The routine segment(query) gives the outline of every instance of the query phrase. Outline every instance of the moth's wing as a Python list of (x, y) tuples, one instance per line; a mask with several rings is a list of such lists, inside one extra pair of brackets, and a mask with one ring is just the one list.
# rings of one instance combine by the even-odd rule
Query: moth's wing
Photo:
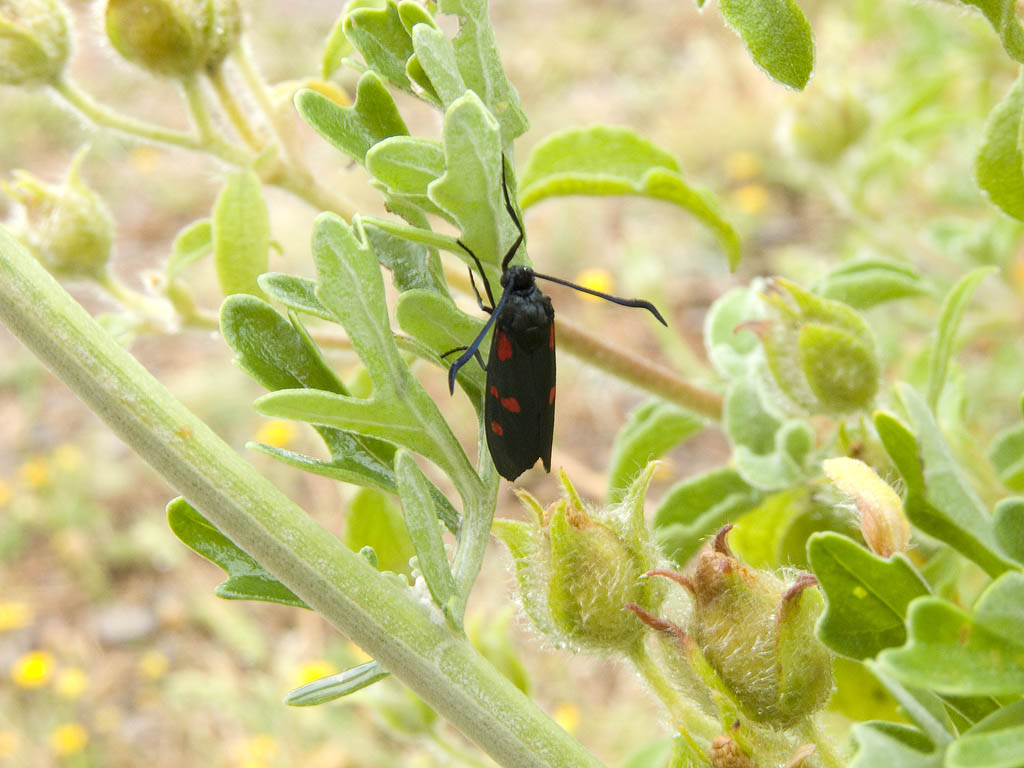
[(549, 472), (554, 419), (555, 361), (553, 324), (546, 335), (551, 341), (528, 350), (514, 335), (499, 328), (492, 338), (486, 381), (485, 408), (485, 426), (490, 454), (500, 475), (512, 481), (540, 459)]

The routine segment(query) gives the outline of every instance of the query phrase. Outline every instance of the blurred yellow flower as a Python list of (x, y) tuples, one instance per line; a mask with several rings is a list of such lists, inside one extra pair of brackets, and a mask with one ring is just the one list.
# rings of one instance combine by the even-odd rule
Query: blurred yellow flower
[(61, 697), (69, 699), (77, 699), (83, 694), (88, 686), (88, 677), (84, 671), (78, 667), (68, 667), (61, 670), (58, 674), (55, 681), (55, 688), (57, 692)]
[(0, 761), (11, 757), (17, 752), (19, 745), (19, 738), (17, 733), (13, 731), (0, 731)]
[(0, 480), (0, 507), (6, 506), (10, 502), (13, 497), (13, 490), (8, 482)]
[(316, 660), (305, 663), (297, 669), (293, 677), (294, 683), (294, 687), (298, 687), (335, 673), (339, 671), (336, 666), (325, 660)]
[(79, 447), (72, 443), (62, 443), (55, 448), (52, 455), (53, 465), (59, 470), (65, 473), (70, 473), (75, 471), (80, 468), (83, 462), (83, 456)]
[(263, 764), (271, 763), (277, 754), (278, 746), (276, 739), (272, 736), (268, 734), (256, 734), (246, 741), (244, 749), (248, 763)]
[(24, 485), (34, 490), (42, 487), (48, 483), (50, 479), (50, 468), (46, 459), (41, 456), (33, 456), (25, 461), (18, 469), (18, 474), (21, 481)]
[(169, 668), (169, 659), (165, 654), (157, 650), (148, 650), (139, 659), (137, 663), (137, 668), (140, 675), (145, 678), (154, 681), (163, 677), (167, 672)]
[(144, 173), (149, 173), (159, 170), (161, 163), (161, 153), (154, 147), (147, 145), (141, 145), (134, 148), (131, 153), (131, 164), (135, 170)]
[(561, 703), (555, 710), (553, 714), (553, 719), (565, 730), (571, 734), (575, 733), (579, 724), (581, 715), (579, 709), (575, 705), (568, 703)]
[(749, 214), (755, 214), (763, 211), (766, 207), (769, 200), (768, 193), (765, 187), (759, 184), (748, 184), (738, 188), (734, 191), (732, 196), (735, 204), (742, 212)]
[(759, 156), (751, 152), (740, 151), (734, 152), (727, 156), (725, 163), (726, 171), (729, 177), (736, 180), (748, 180), (758, 175), (761, 170), (761, 161)]
[(349, 643), (349, 650), (350, 652), (358, 663), (365, 663), (371, 661), (372, 657), (361, 648), (353, 643)]
[(83, 751), (89, 740), (89, 733), (82, 724), (75, 722), (69, 722), (59, 726), (50, 733), (50, 745), (53, 752), (60, 756), (68, 756)]
[(1024, 255), (1018, 254), (1016, 258), (1011, 262), (1010, 269), (1010, 275), (1012, 284), (1019, 294), (1024, 294)]
[(298, 435), (298, 428), (295, 422), (275, 419), (266, 422), (259, 428), (255, 436), (256, 441), (275, 447), (282, 448), (292, 444)]
[[(611, 293), (614, 287), (614, 279), (612, 275), (608, 270), (601, 268), (589, 268), (583, 270), (576, 275), (575, 282), (580, 285), (591, 290), (607, 293)], [(584, 293), (582, 297), (587, 300), (599, 301), (599, 299)]]
[(34, 611), (30, 604), (22, 601), (6, 601), (0, 603), (0, 632), (10, 631), (22, 628), (30, 624), (34, 617)]
[(15, 684), (23, 688), (32, 689), (41, 687), (47, 684), (53, 675), (55, 664), (55, 659), (51, 654), (45, 651), (32, 651), (23, 655), (16, 660), (11, 670), (11, 676)]

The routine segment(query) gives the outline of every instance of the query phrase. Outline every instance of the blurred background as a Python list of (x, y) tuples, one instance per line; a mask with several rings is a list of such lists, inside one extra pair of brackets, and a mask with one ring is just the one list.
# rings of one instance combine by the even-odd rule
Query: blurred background
[[(713, 239), (679, 208), (635, 198), (549, 200), (526, 213), (530, 252), (537, 269), (626, 296), (644, 296), (662, 308), (672, 327), (664, 332), (643, 316), (552, 286), (558, 314), (702, 383), (712, 381), (701, 345), (701, 323), (711, 300), (759, 275), (785, 274), (807, 286), (846, 258), (873, 256), (902, 259), (921, 270), (939, 297), (970, 266), (995, 263), (1005, 272), (992, 307), (1019, 306), (1024, 283), (1019, 227), (986, 203), (973, 182), (973, 158), (988, 114), (1017, 76), (986, 20), (951, 3), (802, 2), (816, 37), (816, 73), (804, 93), (789, 91), (760, 72), (713, 6), (658, 0), (492, 0), (492, 16), (503, 58), (532, 127), (515, 148), (520, 169), (535, 144), (552, 131), (599, 122), (632, 127), (677, 156), (689, 182), (713, 190), (744, 239), (744, 262), (731, 274)], [(224, 575), (182, 545), (167, 528), (164, 507), (175, 494), (6, 332), (0, 333), (0, 766), (321, 766), (337, 768), (493, 764), (391, 680), (327, 706), (295, 710), (280, 703), (289, 689), (367, 658), (315, 614), (276, 605), (224, 602), (211, 592)], [(130, 287), (142, 291), (148, 270), (160, 270), (180, 229), (208, 213), (220, 187), (219, 167), (207, 157), (96, 132), (42, 91), (0, 87), (0, 180), (21, 168), (57, 184), (80, 146), (91, 145), (80, 176), (107, 201), (116, 219), (115, 273)], [(626, 668), (544, 647), (514, 615), (508, 553), (493, 546), (468, 612), (480, 635), (503, 653), (539, 703), (601, 759), (614, 766), (665, 733), (657, 707)], [(307, 426), (265, 420), (250, 408), (262, 388), (231, 364), (231, 352), (215, 332), (139, 334), (130, 349), (177, 397), (241, 452), (249, 439), (320, 455), (318, 439)], [(552, 466), (566, 469), (584, 497), (600, 501), (613, 437), (645, 394), (560, 355), (559, 399)], [(187, 117), (175, 87), (128, 66), (103, 42), (100, 3), (72, 2), (75, 39), (70, 75), (98, 99), (132, 115), (185, 130)], [(321, 47), (343, 5), (336, 0), (248, 0), (247, 41), (271, 84), (317, 73)], [(1019, 335), (985, 333), (1006, 317), (977, 318), (962, 354), (964, 389), (992, 394), (984, 409), (965, 408), (970, 426), (985, 437), (1019, 417), (1015, 401), (1024, 386)], [(927, 297), (868, 314), (885, 356), (887, 379), (914, 378), (939, 303)], [(248, 459), (328, 528), (345, 536), (347, 509), (387, 503), (247, 451)], [(271, 270), (312, 276), (308, 233), (317, 210), (278, 189), (266, 189), (275, 241)], [(368, 214), (383, 214), (381, 201), (359, 169), (295, 119), (317, 178)], [(725, 440), (711, 431), (674, 451), (654, 482), (652, 499), (673, 482), (727, 456)], [(472, 409), (461, 395), (449, 399), (443, 371), (423, 365), (416, 372), (473, 445)], [(414, 135), (437, 138), (440, 117), (408, 97), (398, 101)], [(518, 482), (547, 504), (560, 494), (554, 479), (535, 468)], [(190, 281), (212, 312), (219, 301), (211, 265), (198, 265)], [(96, 315), (117, 309), (90, 286), (70, 284), (68, 289)], [(356, 357), (341, 350), (330, 358), (346, 378), (358, 368)], [(497, 514), (519, 515), (518, 503), (505, 483)], [(834, 722), (839, 738), (855, 711), (838, 702)], [(0, 216), (17, 216), (15, 202), (0, 193)], [(351, 94), (357, 74), (343, 71), (337, 82)]]

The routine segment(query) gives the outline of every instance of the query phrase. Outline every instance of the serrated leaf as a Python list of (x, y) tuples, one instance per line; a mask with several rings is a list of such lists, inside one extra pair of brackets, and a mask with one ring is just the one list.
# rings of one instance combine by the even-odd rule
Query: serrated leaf
[(861, 259), (842, 266), (832, 271), (814, 285), (813, 291), (824, 298), (842, 302), (858, 310), (866, 309), (885, 302), (926, 294), (928, 291), (919, 273), (912, 267), (904, 263), (883, 259)]
[(950, 603), (935, 597), (920, 598), (912, 603), (908, 617), (909, 641), (903, 648), (885, 650), (877, 661), (886, 672), (912, 685), (928, 688), (944, 694), (971, 696), (984, 695), (1019, 695), (1024, 692), (1024, 573), (1010, 572), (1002, 575), (986, 589), (975, 605), (973, 615)]
[[(1019, 220), (1024, 220), (1024, 158), (1020, 146), (1020, 136), (1024, 106), (1024, 71), (1006, 96), (990, 113), (985, 129), (982, 143), (975, 158), (975, 171), (977, 182), (982, 191), (988, 195), (990, 201), (1009, 215)], [(1005, 1), (1012, 6), (1011, 0)]]
[(719, 204), (712, 194), (687, 184), (674, 157), (628, 129), (602, 125), (566, 130), (549, 136), (535, 147), (520, 180), (520, 202), (524, 209), (545, 198), (558, 195), (635, 195), (666, 201), (686, 209), (712, 231), (718, 240), (732, 268), (736, 267), (741, 256), (739, 237), (733, 227), (721, 216)]
[(409, 452), (400, 450), (396, 455), (395, 467), (396, 479), (407, 529), (416, 554), (418, 567), (435, 602), (456, 627), (461, 625), (460, 617), (452, 614), (452, 602), (456, 596), (456, 588), (437, 521), (430, 489), (431, 485)]
[(1012, 566), (1001, 554), (993, 530), (992, 520), (984, 503), (967, 480), (927, 405), (911, 387), (901, 384), (897, 390), (912, 421), (916, 435), (891, 414), (875, 414), (875, 424), (887, 452), (903, 478), (906, 488), (904, 506), (908, 519), (921, 530), (949, 544), (995, 577)]
[(608, 504), (615, 504), (621, 501), (638, 473), (652, 461), (698, 432), (704, 425), (703, 420), (692, 413), (677, 406), (658, 400), (649, 400), (631, 413), (627, 422), (616, 436), (612, 451), (609, 473)]
[(447, 109), (455, 100), (465, 94), (467, 86), (459, 71), (454, 49), (452, 43), (442, 31), (434, 27), (425, 24), (412, 29), (413, 45), (417, 61), (443, 108)]
[(445, 160), (444, 149), (440, 143), (424, 139), (405, 136), (395, 136), (379, 142), (366, 155), (366, 168), (383, 185), (390, 198), (410, 203), (427, 212), (439, 215), (454, 223), (453, 217), (434, 203), (427, 195), (428, 186), (445, 173)]
[(301, 117), (320, 135), (336, 147), (362, 164), (369, 149), (377, 143), (391, 136), (408, 135), (408, 130), (398, 111), (393, 98), (381, 79), (373, 72), (366, 72), (360, 78), (357, 84), (355, 101), (351, 107), (343, 107), (316, 91), (305, 89), (298, 91), (295, 96), (295, 106)]
[(215, 594), (226, 599), (247, 599), (271, 602), (304, 608), (308, 607), (305, 603), (242, 550), (221, 533), (183, 498), (179, 497), (170, 502), (167, 507), (168, 523), (175, 535), (188, 547), (226, 572), (228, 579), (215, 588)]
[(168, 282), (172, 282), (187, 266), (209, 255), (212, 251), (212, 223), (209, 218), (198, 220), (187, 226), (178, 233), (172, 245), (171, 253), (164, 270), (165, 277)]
[(507, 77), (502, 66), (500, 53), (490, 20), (487, 0), (441, 0), (439, 6), (442, 13), (460, 15), (459, 31), (452, 43), (459, 71), (467, 86), (478, 95), (482, 102), (497, 119), (501, 127), (501, 147), (508, 147), (515, 138), (525, 133), (529, 126), (528, 120), (522, 110), (518, 93)]
[(933, 410), (937, 407), (945, 382), (949, 363), (952, 356), (957, 332), (968, 302), (982, 279), (998, 270), (994, 267), (983, 267), (974, 270), (961, 278), (944, 299), (940, 315), (936, 336), (929, 359), (929, 373), (927, 402)]
[(344, 28), (344, 13), (336, 21), (326, 39), (321, 56), (321, 77), (325, 80), (331, 77), (340, 66), (344, 58), (353, 51), (353, 47), (345, 35)]
[(411, 571), (410, 560), (416, 553), (398, 505), (390, 495), (375, 490), (363, 488), (353, 497), (346, 515), (346, 528), (343, 540), (348, 548), (355, 552), (370, 546), (376, 553), (379, 570), (410, 575)]
[(719, 468), (693, 478), (688, 478), (670, 488), (658, 506), (653, 518), (652, 526), (662, 551), (680, 566), (684, 565), (703, 544), (707, 537), (727, 523), (735, 520), (758, 505), (762, 498), (760, 492), (748, 485), (734, 468)]
[(804, 89), (811, 75), (814, 64), (814, 46), (811, 28), (798, 4), (792, 0), (761, 0), (754, 2), (747, 0), (719, 0), (719, 9), (725, 21), (743, 40), (755, 63), (776, 81), (795, 89)]
[(961, 0), (965, 5), (974, 6), (981, 10), (1000, 37), (1005, 50), (1014, 60), (1024, 62), (1024, 29), (1021, 25), (1017, 12), (1017, 5), (1015, 0)]
[(344, 23), (344, 35), (360, 53), (370, 69), (382, 75), (404, 89), (409, 90), (411, 85), (406, 73), (406, 62), (413, 53), (412, 41), (409, 33), (402, 22), (397, 5), (393, 0), (388, 0), (382, 8), (358, 8), (346, 13)]
[(242, 293), (261, 295), (257, 280), (260, 274), (266, 272), (269, 260), (270, 230), (267, 207), (262, 195), (262, 187), (258, 176), (251, 169), (244, 169), (229, 176), (214, 205), (211, 222), (213, 255), (220, 289), (224, 296)]
[(850, 539), (835, 533), (819, 533), (811, 536), (808, 545), (810, 565), (827, 599), (827, 606), (818, 623), (817, 636), (833, 650), (850, 658), (863, 659), (874, 657), (881, 649), (902, 645), (906, 639), (904, 621), (908, 606), (913, 599), (929, 594), (928, 586), (906, 558), (901, 553), (882, 560)]
[(304, 685), (291, 691), (283, 700), (286, 705), (299, 707), (319, 705), (342, 697), (358, 691), (389, 676), (388, 672), (376, 661), (370, 661), (337, 674), (325, 677)]
[(333, 322), (338, 321), (316, 297), (316, 284), (313, 280), (292, 275), (270, 272), (259, 276), (258, 283), (267, 296), (293, 310), (309, 314)]

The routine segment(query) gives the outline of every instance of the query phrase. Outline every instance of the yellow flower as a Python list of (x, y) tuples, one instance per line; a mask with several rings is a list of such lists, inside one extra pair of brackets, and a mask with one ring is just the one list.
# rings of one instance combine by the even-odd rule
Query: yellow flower
[[(614, 287), (614, 280), (612, 275), (608, 270), (601, 268), (589, 268), (583, 270), (576, 275), (575, 282), (584, 287), (593, 290), (605, 293), (611, 293)], [(582, 294), (583, 299), (598, 301), (597, 297), (594, 297), (587, 294)]]
[(725, 161), (726, 171), (730, 178), (737, 180), (747, 180), (759, 175), (761, 168), (761, 161), (758, 155), (750, 152), (741, 151), (730, 154)]
[(32, 689), (41, 687), (47, 684), (53, 675), (55, 664), (54, 656), (45, 651), (33, 651), (23, 655), (15, 661), (11, 671), (11, 676), (15, 684), (23, 688)]
[(565, 730), (570, 734), (574, 734), (578, 727), (581, 716), (579, 709), (574, 705), (570, 703), (561, 703), (555, 710), (553, 714), (553, 719)]
[(268, 734), (256, 734), (248, 739), (245, 744), (244, 749), (246, 756), (246, 764), (268, 764), (272, 762), (276, 755), (278, 750), (278, 745), (274, 737)]
[(293, 683), (294, 687), (298, 687), (335, 673), (338, 671), (336, 666), (325, 660), (316, 660), (305, 663), (297, 669), (293, 677)]
[(10, 484), (6, 481), (0, 480), (0, 507), (6, 506), (10, 502), (13, 497), (13, 491)]
[(67, 667), (59, 672), (55, 681), (55, 687), (57, 692), (61, 697), (69, 699), (77, 699), (82, 695), (88, 686), (88, 677), (84, 671), (78, 667)]
[(19, 745), (19, 738), (17, 733), (13, 731), (0, 731), (0, 761), (11, 757), (17, 752)]
[(733, 193), (733, 199), (736, 206), (745, 213), (750, 214), (755, 214), (763, 211), (766, 207), (769, 200), (767, 191), (765, 187), (759, 184), (747, 184), (736, 189)]
[(139, 672), (144, 678), (155, 681), (161, 678), (167, 673), (169, 666), (169, 660), (165, 654), (157, 650), (149, 650), (142, 655), (137, 664), (137, 668)]
[(71, 473), (80, 468), (83, 462), (83, 458), (82, 453), (78, 446), (72, 443), (62, 443), (55, 448), (52, 455), (53, 464), (59, 470), (65, 473)]
[(50, 478), (50, 468), (45, 458), (41, 456), (35, 456), (28, 459), (19, 467), (18, 474), (23, 484), (34, 490), (41, 488), (49, 482)]
[(292, 444), (298, 435), (298, 428), (295, 422), (275, 419), (264, 423), (257, 432), (255, 437), (256, 441), (275, 447), (282, 448)]
[(8, 601), (4, 602), (0, 602), (0, 632), (10, 631), (22, 628), (30, 624), (34, 617), (34, 612), (30, 604), (22, 601)]
[(83, 750), (89, 741), (89, 733), (82, 724), (75, 722), (69, 722), (59, 726), (52, 731), (50, 737), (50, 746), (54, 753), (61, 756), (67, 756), (75, 754)]
[(350, 652), (358, 663), (365, 663), (371, 661), (372, 657), (361, 648), (353, 643), (349, 643), (349, 650)]
[(134, 170), (143, 173), (151, 173), (160, 169), (162, 157), (160, 152), (154, 147), (147, 145), (140, 145), (132, 150), (130, 158)]

